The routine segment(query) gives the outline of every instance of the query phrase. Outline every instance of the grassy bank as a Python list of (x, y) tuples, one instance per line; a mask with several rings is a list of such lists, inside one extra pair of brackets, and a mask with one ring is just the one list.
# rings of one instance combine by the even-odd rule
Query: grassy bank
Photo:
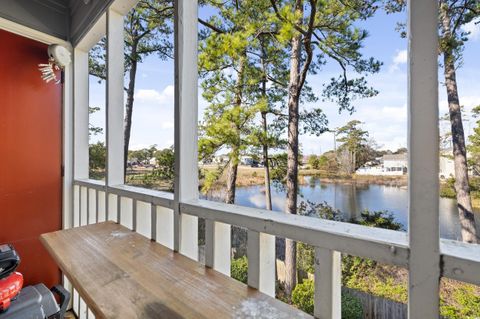
[[(305, 178), (307, 176), (312, 176), (319, 179), (321, 182), (330, 183), (357, 184), (374, 184), (394, 186), (399, 187), (403, 187), (407, 185), (407, 176), (377, 176), (355, 175), (336, 174), (321, 170), (305, 168), (306, 169), (301, 168), (299, 171), (299, 184), (306, 184), (307, 182)], [(260, 185), (264, 184), (265, 173), (264, 168), (254, 168), (246, 166), (239, 166), (237, 176), (237, 181), (236, 185), (239, 187), (247, 186)], [(226, 181), (226, 177), (224, 173), (215, 184), (215, 187), (221, 187), (225, 185)], [(217, 169), (217, 167), (212, 165), (204, 166), (200, 169), (207, 171), (213, 171)], [(202, 180), (200, 182), (202, 185)]]
[[(472, 204), (473, 208), (480, 208), (480, 177), (470, 177), (469, 181)], [(441, 182), (440, 189), (440, 196), (445, 198), (449, 198), (456, 199), (456, 194), (454, 186), (455, 181), (452, 177)]]

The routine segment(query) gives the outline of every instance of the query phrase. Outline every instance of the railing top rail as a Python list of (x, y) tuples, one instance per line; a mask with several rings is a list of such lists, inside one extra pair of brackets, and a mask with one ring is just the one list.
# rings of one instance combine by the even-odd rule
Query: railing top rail
[(174, 208), (174, 203), (173, 194), (167, 192), (161, 191), (142, 188), (133, 186), (125, 185), (115, 185), (113, 186), (109, 186), (109, 190), (110, 192), (121, 196), (134, 198), (135, 199), (141, 201), (152, 203), (156, 205), (172, 209)]
[(102, 190), (100, 191), (105, 191), (106, 185), (105, 186), (105, 181), (100, 180), (88, 179), (77, 179), (75, 180), (74, 181), (74, 185), (92, 188), (95, 189)]
[(407, 233), (359, 225), (304, 216), (287, 214), (261, 209), (251, 208), (203, 200), (194, 200), (180, 204), (180, 211), (187, 214), (238, 226), (261, 232), (292, 239), (316, 246), (335, 250), (354, 255), (371, 258), (377, 261), (406, 267), (408, 263), (408, 242)]

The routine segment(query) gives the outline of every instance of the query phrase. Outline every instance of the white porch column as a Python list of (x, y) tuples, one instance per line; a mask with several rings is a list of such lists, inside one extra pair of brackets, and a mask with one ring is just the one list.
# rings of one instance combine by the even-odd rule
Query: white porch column
[(63, 229), (67, 229), (73, 227), (74, 206), (73, 202), (74, 198), (73, 174), (74, 168), (74, 123), (73, 90), (74, 84), (73, 69), (73, 65), (69, 65), (65, 67), (64, 74), (63, 101), (63, 150), (63, 181), (62, 192), (63, 196), (62, 211), (62, 225)]
[[(88, 58), (88, 50), (83, 50), (79, 48), (74, 48), (73, 68), (74, 72), (73, 76), (74, 84), (74, 104), (73, 155), (73, 179), (87, 179), (89, 175), (89, 87)], [(78, 200), (73, 207), (71, 219), (67, 222), (73, 227), (80, 226), (81, 207), (80, 203), (81, 199), (81, 187), (78, 187), (78, 196), (73, 195), (74, 200)]]
[(438, 13), (438, 0), (409, 0), (408, 5), (408, 132), (409, 168), (408, 180), (409, 192), (409, 243), (410, 247), (409, 270), (409, 290), (408, 294), (409, 304), (408, 314), (409, 318), (439, 318), (439, 289), (440, 269), (439, 246), (439, 180), (438, 169), (439, 164), (438, 123), (438, 39), (437, 35)]
[(197, 9), (198, 4), (196, 0), (187, 1), (175, 0), (175, 140), (175, 190), (174, 199), (175, 203), (174, 214), (174, 250), (179, 252), (193, 259), (198, 261), (198, 217), (182, 214), (179, 210), (179, 202), (198, 198), (198, 152), (197, 137), (198, 103), (197, 32)]
[[(106, 184), (108, 193), (108, 186), (124, 184), (124, 131), (123, 126), (124, 112), (124, 36), (123, 15), (109, 8), (107, 12), (107, 56), (106, 63), (107, 67), (106, 96), (106, 135), (107, 157)], [(115, 205), (117, 210), (113, 212), (112, 205), (108, 205), (107, 214), (107, 219), (120, 222), (117, 217), (120, 209), (119, 205)], [(108, 194), (107, 204), (113, 195)]]
[(74, 179), (85, 179), (89, 177), (89, 133), (88, 129), (89, 125), (89, 85), (88, 62), (88, 51), (85, 51), (75, 47), (74, 52), (74, 119), (75, 117), (74, 126)]

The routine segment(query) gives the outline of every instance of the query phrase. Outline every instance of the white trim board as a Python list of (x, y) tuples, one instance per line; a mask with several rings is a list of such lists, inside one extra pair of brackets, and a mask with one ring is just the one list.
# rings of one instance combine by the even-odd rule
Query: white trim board
[(0, 18), (0, 29), (37, 41), (42, 43), (49, 44), (60, 44), (65, 46), (71, 50), (72, 46), (71, 46), (70, 42), (66, 41), (62, 39), (25, 26), (1, 17)]

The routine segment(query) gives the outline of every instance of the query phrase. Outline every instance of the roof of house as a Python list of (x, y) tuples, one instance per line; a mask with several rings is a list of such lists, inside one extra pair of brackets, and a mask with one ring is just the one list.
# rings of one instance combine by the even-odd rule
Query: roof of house
[(404, 153), (400, 154), (387, 154), (383, 156), (383, 160), (394, 161), (398, 161), (405, 160), (406, 162), (407, 158), (407, 153)]

